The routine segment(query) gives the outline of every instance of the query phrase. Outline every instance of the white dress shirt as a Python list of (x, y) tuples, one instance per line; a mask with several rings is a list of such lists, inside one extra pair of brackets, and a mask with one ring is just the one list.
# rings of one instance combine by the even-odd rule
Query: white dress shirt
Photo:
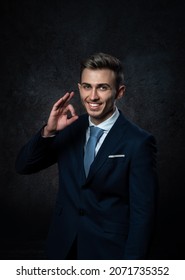
[(120, 114), (117, 107), (116, 108), (112, 116), (107, 119), (103, 122), (98, 125), (93, 124), (90, 119), (90, 116), (89, 119), (89, 126), (86, 133), (86, 140), (85, 147), (86, 145), (90, 135), (90, 126), (95, 126), (100, 128), (104, 130), (104, 132), (100, 139), (99, 140), (96, 146), (95, 151), (95, 155), (96, 155), (101, 146), (107, 135), (110, 130), (116, 121)]

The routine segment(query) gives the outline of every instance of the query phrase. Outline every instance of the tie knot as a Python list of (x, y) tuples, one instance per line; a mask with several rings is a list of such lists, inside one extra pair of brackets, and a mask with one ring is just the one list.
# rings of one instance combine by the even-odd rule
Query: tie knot
[(102, 135), (103, 133), (103, 129), (93, 126), (90, 126), (90, 137), (94, 137), (98, 140)]

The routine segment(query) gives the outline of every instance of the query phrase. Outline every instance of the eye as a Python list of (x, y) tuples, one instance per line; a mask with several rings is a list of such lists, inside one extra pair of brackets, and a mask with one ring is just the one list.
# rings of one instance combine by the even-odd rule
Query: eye
[(101, 91), (106, 91), (110, 89), (107, 85), (101, 85), (97, 88)]
[(90, 90), (91, 89), (91, 85), (87, 84), (82, 84), (82, 88), (85, 90)]

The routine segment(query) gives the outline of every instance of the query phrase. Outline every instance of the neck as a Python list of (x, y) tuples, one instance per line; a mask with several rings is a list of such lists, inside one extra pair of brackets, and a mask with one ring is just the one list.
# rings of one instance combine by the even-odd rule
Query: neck
[(110, 118), (111, 118), (114, 113), (116, 109), (116, 106), (114, 106), (109, 112), (108, 111), (106, 115), (103, 119), (103, 117), (99, 119), (98, 118), (94, 118), (90, 116), (90, 120), (94, 125), (98, 125), (103, 122)]

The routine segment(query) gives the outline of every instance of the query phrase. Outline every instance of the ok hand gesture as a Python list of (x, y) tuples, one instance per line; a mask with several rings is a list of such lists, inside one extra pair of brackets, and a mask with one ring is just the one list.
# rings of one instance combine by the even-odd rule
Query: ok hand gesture
[[(50, 113), (47, 124), (44, 128), (43, 132), (43, 136), (48, 137), (52, 135), (57, 131), (62, 130), (66, 127), (71, 124), (78, 119), (78, 116), (76, 115), (74, 107), (70, 104), (69, 105), (69, 100), (74, 96), (74, 92), (68, 93), (70, 92), (68, 92), (54, 104)], [(69, 118), (68, 116), (70, 112), (71, 117)]]

